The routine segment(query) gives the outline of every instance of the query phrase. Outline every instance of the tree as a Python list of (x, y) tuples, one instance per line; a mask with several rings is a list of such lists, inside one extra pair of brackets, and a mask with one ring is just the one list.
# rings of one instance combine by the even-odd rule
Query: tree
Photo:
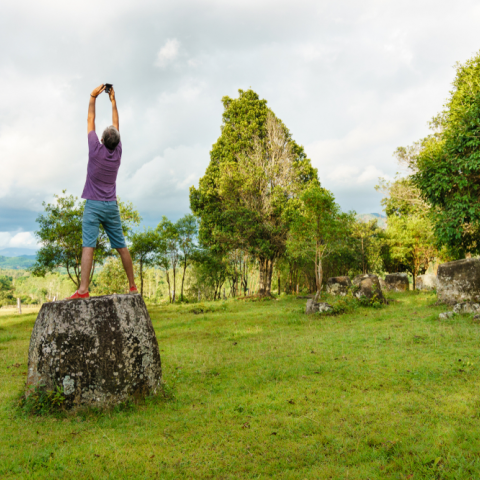
[(215, 252), (206, 247), (200, 246), (195, 252), (193, 259), (193, 275), (194, 281), (197, 291), (202, 292), (204, 296), (209, 296), (214, 300), (221, 298), (221, 289), (227, 279), (229, 266), (227, 258), (221, 254)]
[(14, 303), (15, 299), (14, 294), (15, 289), (12, 280), (12, 276), (0, 275), (0, 306)]
[(314, 259), (316, 286), (315, 302), (320, 298), (323, 279), (323, 259), (333, 252), (343, 240), (348, 226), (353, 220), (353, 214), (346, 214), (341, 212), (339, 207), (335, 202), (332, 193), (327, 190), (316, 185), (311, 185), (300, 195), (301, 206), (289, 213), (291, 217), (289, 245), (290, 255), (299, 257), (307, 255)]
[(184, 285), (186, 270), (190, 263), (195, 250), (195, 243), (198, 232), (197, 222), (195, 217), (191, 214), (187, 214), (176, 222), (176, 229), (178, 233), (178, 244), (181, 256), (180, 259), (183, 268), (181, 286), (181, 301), (184, 301)]
[(415, 288), (416, 278), (419, 274), (426, 271), (429, 265), (439, 254), (435, 244), (434, 228), (430, 216), (431, 206), (422, 199), (420, 190), (415, 186), (411, 177), (398, 178), (393, 182), (388, 182), (382, 179), (376, 189), (383, 191), (385, 196), (381, 202), (388, 217), (386, 235), (389, 249), (388, 255), (399, 268), (404, 268), (412, 274), (413, 280), (413, 288)]
[[(106, 259), (102, 267), (93, 280), (94, 293), (100, 295), (108, 295), (113, 293), (122, 294), (128, 293), (128, 284), (125, 283), (125, 274), (123, 265), (121, 260), (116, 251), (112, 256)], [(136, 277), (139, 274), (137, 265), (134, 262), (134, 273)]]
[(456, 252), (457, 256), (463, 256), (467, 253), (480, 253), (480, 243), (477, 239), (480, 228), (480, 177), (477, 173), (480, 169), (480, 52), (463, 64), (458, 64), (452, 91), (443, 111), (429, 124), (433, 133), (410, 147), (397, 149), (397, 156), (409, 164), (413, 171), (413, 182), (419, 189), (423, 198), (431, 205), (430, 213), (434, 226), (438, 245), (444, 245)]
[[(171, 303), (175, 303), (176, 297), (176, 273), (180, 260), (179, 232), (176, 225), (163, 216), (161, 221), (157, 226), (156, 231), (159, 236), (159, 245), (158, 252), (156, 256), (155, 262), (165, 273), (169, 291), (169, 299)], [(173, 276), (173, 282), (171, 282), (169, 271), (172, 270)]]
[(413, 289), (415, 289), (417, 276), (426, 271), (430, 263), (437, 255), (433, 230), (430, 223), (426, 217), (420, 214), (413, 214), (406, 216), (390, 216), (388, 222), (387, 233), (391, 250), (391, 256), (401, 262), (412, 275), (413, 281)]
[[(56, 201), (50, 205), (43, 202), (45, 213), (40, 215), (36, 220), (40, 228), (34, 233), (42, 246), (37, 253), (36, 261), (31, 270), (34, 276), (44, 277), (47, 272), (52, 272), (59, 268), (65, 268), (69, 277), (78, 289), (80, 284), (81, 272), (82, 242), (82, 221), (85, 202), (71, 195), (67, 197), (65, 189), (61, 195), (54, 195)], [(141, 218), (131, 203), (124, 203), (118, 202), (123, 231), (126, 236), (134, 226), (139, 224)], [(111, 253), (107, 235), (101, 226), (94, 255), (94, 260), (91, 275), (92, 279), (97, 264), (102, 264)]]
[(352, 237), (356, 240), (359, 257), (360, 271), (364, 274), (375, 271), (381, 270), (382, 263), (381, 259), (382, 247), (385, 243), (382, 229), (378, 227), (377, 220), (375, 219), (367, 222), (357, 220), (352, 225)]
[(222, 255), (236, 249), (243, 250), (257, 260), (260, 270), (260, 295), (270, 295), (273, 263), (285, 253), (288, 229), (283, 212), (290, 201), (298, 196), (302, 189), (311, 182), (318, 184), (317, 172), (306, 157), (303, 149), (294, 142), (289, 131), (267, 106), (266, 100), (260, 100), (257, 94), (251, 90), (245, 91), (239, 90), (239, 99), (223, 98), (224, 108), (222, 134), (210, 152), (211, 160), (204, 177), (200, 179), (198, 190), (192, 186), (190, 193), (190, 202), (193, 213), (200, 219), (199, 238), (202, 243)]
[(144, 274), (144, 267), (146, 267), (154, 265), (156, 261), (156, 257), (161, 249), (161, 241), (158, 232), (151, 229), (152, 228), (147, 228), (142, 232), (138, 232), (131, 234), (130, 239), (131, 242), (130, 251), (133, 258), (139, 265), (139, 270), (141, 286), (140, 291), (141, 296), (143, 297)]

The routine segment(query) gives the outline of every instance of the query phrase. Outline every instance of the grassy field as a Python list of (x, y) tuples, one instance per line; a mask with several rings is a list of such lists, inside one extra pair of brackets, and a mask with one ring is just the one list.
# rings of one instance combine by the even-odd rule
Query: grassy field
[(480, 325), (473, 322), (470, 314), (439, 322), (437, 314), (446, 308), (434, 307), (435, 295), (411, 293), (391, 295), (398, 301), (380, 310), (360, 308), (353, 313), (332, 317), (308, 317), (303, 314), (305, 301), (290, 297), (268, 302), (229, 301), (205, 304), (206, 313), (192, 313), (199, 305), (155, 307), (150, 312), (160, 345), (165, 381), (175, 398), (101, 414), (93, 412), (44, 417), (25, 417), (14, 406), (26, 378), (28, 341), (37, 314), (13, 314), (0, 316), (0, 478), (151, 479), (211, 478), (218, 479), (480, 479), (480, 400), (479, 355)]

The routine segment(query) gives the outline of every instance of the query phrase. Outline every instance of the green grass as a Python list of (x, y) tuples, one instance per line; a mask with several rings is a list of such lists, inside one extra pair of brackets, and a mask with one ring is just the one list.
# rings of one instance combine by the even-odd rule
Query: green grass
[(266, 302), (230, 301), (204, 304), (203, 313), (193, 313), (195, 305), (157, 307), (150, 310), (160, 346), (165, 380), (176, 398), (102, 413), (89, 412), (45, 417), (23, 416), (14, 406), (25, 380), (29, 337), (37, 314), (0, 316), (0, 478), (151, 479), (178, 479), (183, 478), (246, 479), (473, 479), (480, 478), (480, 404), (479, 353), (480, 327), (467, 315), (439, 322), (437, 314), (446, 308), (431, 306), (436, 299), (432, 294), (407, 293), (391, 295), (399, 301), (379, 310), (362, 308), (341, 316), (317, 317), (303, 315), (305, 301), (288, 298)]

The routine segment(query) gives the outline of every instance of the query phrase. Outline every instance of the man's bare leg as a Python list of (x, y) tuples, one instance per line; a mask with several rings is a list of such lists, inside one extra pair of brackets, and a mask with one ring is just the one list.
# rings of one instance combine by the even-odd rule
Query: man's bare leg
[(131, 257), (128, 248), (124, 247), (117, 250), (121, 258), (128, 280), (130, 288), (135, 286), (134, 273), (133, 265)]
[(82, 255), (81, 268), (81, 282), (78, 291), (79, 294), (84, 294), (88, 292), (89, 285), (90, 281), (90, 275), (93, 262), (94, 248), (90, 247), (83, 247)]

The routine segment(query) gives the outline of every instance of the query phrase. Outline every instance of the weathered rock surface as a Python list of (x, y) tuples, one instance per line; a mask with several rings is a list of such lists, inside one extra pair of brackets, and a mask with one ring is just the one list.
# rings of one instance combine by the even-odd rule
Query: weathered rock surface
[(379, 278), (375, 275), (371, 274), (359, 274), (361, 275), (357, 275), (352, 281), (352, 284), (358, 286), (362, 280), (366, 279), (367, 278)]
[(377, 298), (380, 302), (387, 303), (383, 295), (379, 280), (376, 275), (367, 274), (355, 277), (353, 282), (355, 286), (353, 293), (355, 297), (359, 299), (363, 296), (369, 299)]
[(327, 303), (323, 302), (317, 303), (315, 303), (314, 299), (310, 299), (307, 301), (306, 310), (306, 315), (310, 314), (326, 312), (333, 310), (333, 307)]
[(67, 405), (93, 405), (118, 403), (132, 397), (139, 398), (149, 394), (154, 394), (160, 389), (162, 373), (159, 349), (153, 326), (143, 299), (138, 295), (112, 295), (80, 300), (75, 300), (47, 303), (43, 305), (36, 320), (30, 341), (27, 386), (26, 394), (35, 386), (42, 386), (49, 391), (59, 385), (63, 387)]
[(349, 290), (352, 285), (351, 279), (347, 276), (341, 276), (337, 277), (332, 277), (327, 279), (326, 287), (327, 293), (334, 295), (343, 296), (347, 295)]
[(440, 302), (450, 304), (454, 304), (464, 302), (475, 302), (480, 301), (480, 259), (464, 259), (446, 263), (439, 265), (437, 276), (437, 295)]
[(385, 277), (385, 284), (387, 289), (391, 291), (402, 292), (409, 290), (409, 285), (408, 276), (404, 273), (394, 273), (392, 274), (387, 274)]
[(416, 287), (414, 287), (418, 290), (432, 290), (436, 288), (437, 288), (437, 276), (432, 274), (426, 274), (416, 277)]
[(475, 313), (480, 311), (480, 304), (478, 303), (459, 303), (454, 306), (453, 311), (456, 313)]
[(453, 312), (444, 312), (439, 314), (439, 319), (447, 319), (452, 317), (456, 314)]

